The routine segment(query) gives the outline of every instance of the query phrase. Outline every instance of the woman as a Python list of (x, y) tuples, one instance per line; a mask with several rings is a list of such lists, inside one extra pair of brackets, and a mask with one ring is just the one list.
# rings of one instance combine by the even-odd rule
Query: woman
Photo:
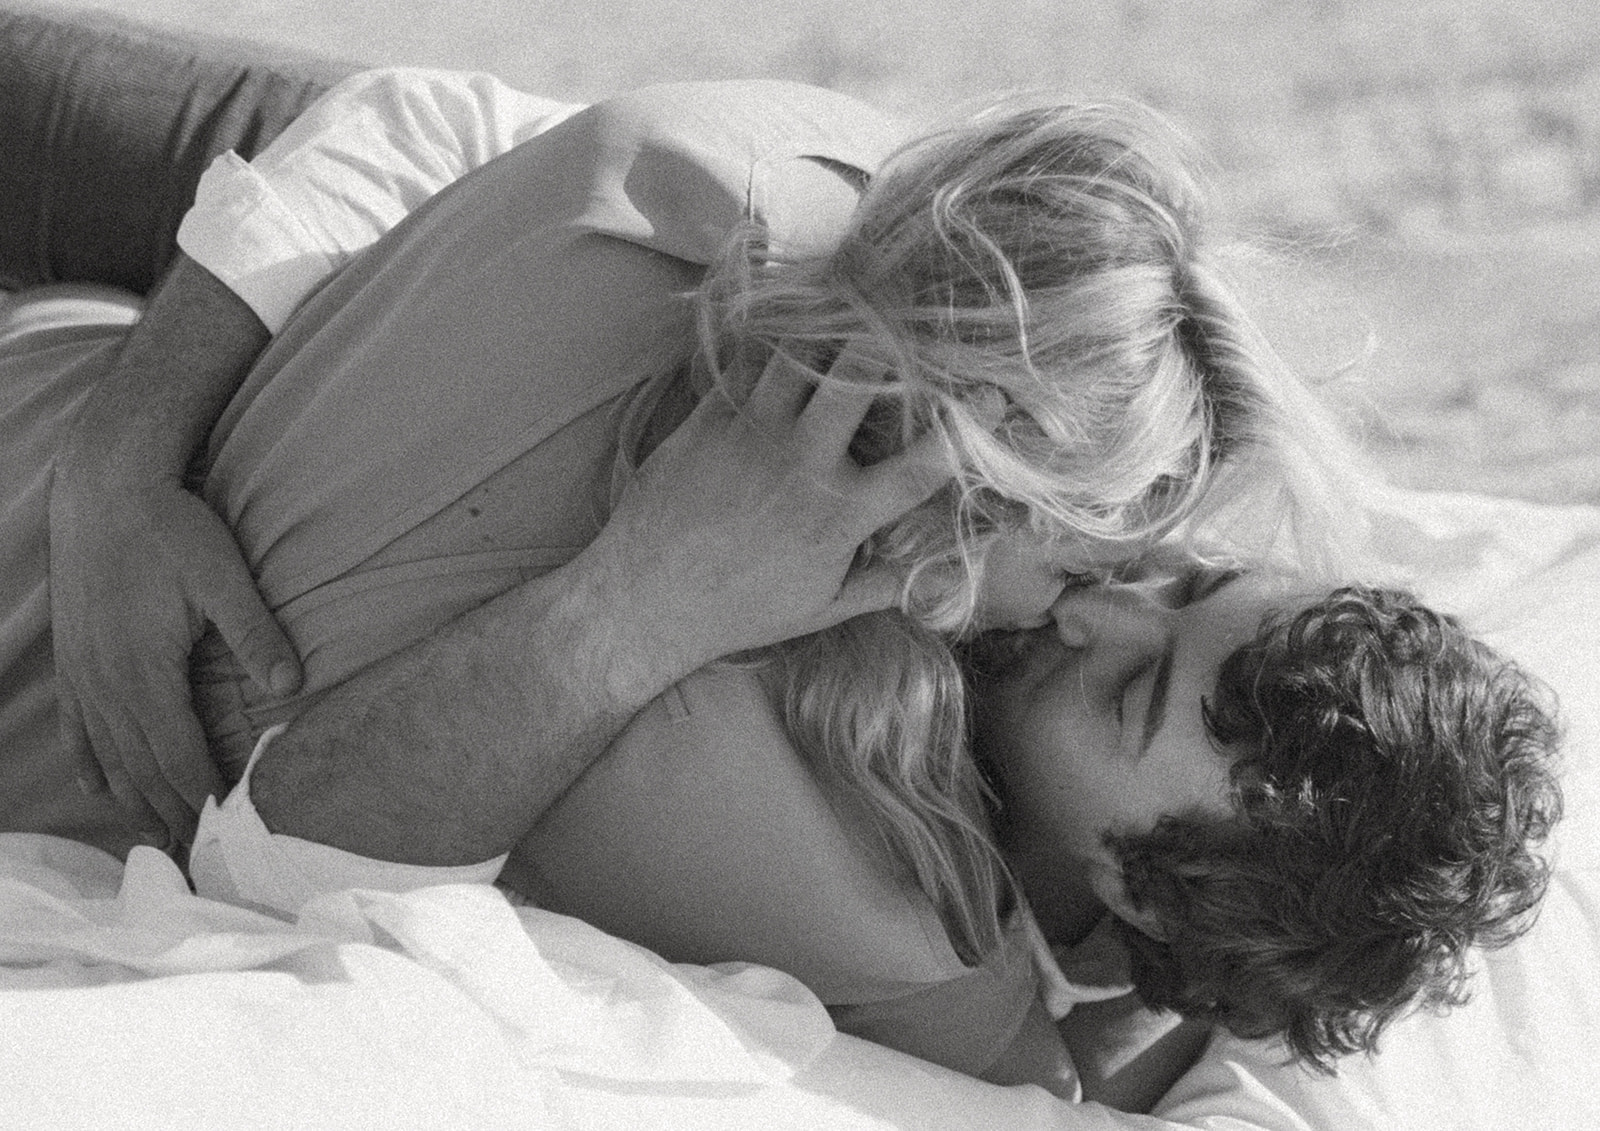
[[(855, 199), (892, 133), (843, 99), (783, 88), (671, 88), (616, 100), (574, 118), (438, 197), (316, 296), (269, 349), (212, 431), (205, 494), (236, 531), (265, 593), (306, 659), (306, 688), (286, 698), (254, 685), (215, 644), (200, 649), (195, 692), (215, 747), (238, 762), (270, 724), (291, 719), (288, 750), (344, 696), (367, 696), (354, 718), (390, 744), (416, 737), (414, 702), (384, 723), (418, 656), (424, 669), (502, 606), (493, 596), (573, 559), (599, 528), (613, 455), (642, 457), (710, 384), (739, 404), (775, 352), (855, 396), (871, 381), (865, 424), (849, 434), (852, 462), (894, 461), (910, 443), (939, 450), (954, 484), (873, 539), (866, 553), (906, 571), (901, 602), (912, 616), (843, 628), (811, 652), (790, 647), (763, 674), (727, 667), (706, 675), (756, 721), (772, 711), (757, 677), (793, 703), (786, 727), (816, 782), (859, 798), (889, 849), (863, 858), (906, 904), (919, 932), (933, 914), (962, 968), (999, 955), (1010, 884), (988, 837), (976, 771), (958, 744), (940, 740), (960, 723), (959, 677), (938, 635), (970, 624), (1037, 624), (1066, 574), (1106, 569), (1197, 510), (1226, 452), (1236, 464), (1249, 448), (1291, 488), (1310, 457), (1291, 384), (1270, 368), (1196, 247), (1188, 185), (1136, 124), (1116, 114), (1058, 108), (1000, 116), (908, 148)], [(898, 986), (876, 974), (841, 1007), (905, 999), (905, 985), (940, 985), (924, 966)], [(698, 349), (687, 291), (745, 219), (758, 222), (700, 287)], [(885, 716), (883, 688), (921, 687), (931, 710)], [(999, 1054), (1020, 1023), (1010, 1007), (978, 1041)], [(348, 755), (374, 736), (342, 724), (334, 747)], [(853, 670), (879, 682), (835, 692), (827, 682)], [(560, 860), (547, 828), (533, 860)], [(624, 398), (632, 405), (619, 434), (611, 410)], [(853, 724), (841, 743), (827, 731), (839, 719)], [(598, 749), (564, 771), (570, 782)]]
[[(779, 245), (827, 242), (840, 236), (865, 174), (905, 139), (905, 128), (877, 117), (860, 105), (822, 92), (804, 91), (804, 100), (815, 105), (811, 120), (796, 128), (801, 107), (790, 112), (788, 125), (759, 109), (793, 96), (797, 88), (762, 84), (720, 86), (717, 100), (703, 101), (693, 88), (681, 88), (667, 99), (664, 91), (617, 101), (541, 138), (525, 151), (523, 164), (534, 173), (522, 189), (530, 228), (540, 228), (555, 242), (573, 237), (582, 224), (622, 239), (621, 247), (659, 252), (653, 278), (635, 264), (615, 271), (633, 271), (639, 289), (634, 295), (606, 293), (592, 256), (574, 244), (535, 252), (552, 277), (546, 293), (527, 301), (544, 325), (551, 313), (538, 305), (560, 302), (561, 325), (541, 335), (527, 335), (527, 366), (559, 373), (573, 369), (567, 358), (552, 359), (551, 348), (570, 353), (570, 342), (591, 342), (616, 336), (606, 319), (613, 314), (631, 334), (608, 357), (581, 358), (588, 371), (573, 381), (593, 390), (597, 404), (653, 370), (675, 370), (677, 361), (692, 350), (687, 304), (668, 311), (659, 296), (664, 286), (687, 285), (698, 276), (702, 265), (724, 254), (723, 235), (753, 217), (758, 218)], [(1057, 216), (1055, 231), (1040, 233), (1039, 248), (1052, 241), (1084, 240), (1096, 255), (1127, 242), (1119, 266), (1110, 261), (1084, 265), (1079, 282), (1090, 288), (1098, 282), (1106, 292), (1085, 307), (1077, 324), (1059, 319), (1059, 311), (1040, 322), (1085, 333), (1082, 341), (1046, 345), (1060, 363), (1073, 364), (1072, 350), (1085, 357), (1097, 349), (1096, 340), (1116, 344), (1095, 362), (1100, 371), (1094, 381), (1057, 383), (1057, 394), (1039, 395), (1013, 386), (1019, 404), (1045, 410), (1059, 439), (1075, 417), (1095, 420), (1099, 436), (1069, 436), (1070, 443), (1059, 445), (1052, 470), (1061, 479), (1057, 489), (1042, 481), (1031, 486), (1012, 473), (1037, 457), (1050, 432), (1028, 438), (1007, 425), (1009, 440), (972, 456), (1008, 458), (1013, 484), (1007, 489), (1054, 509), (1058, 533), (1077, 543), (1069, 552), (1083, 570), (1094, 568), (1101, 557), (1124, 557), (1128, 548), (1108, 545), (1105, 555), (1091, 543), (1113, 542), (1118, 525), (1138, 507), (1139, 491), (1165, 474), (1160, 464), (1186, 464), (1180, 430), (1195, 428), (1195, 391), (1179, 387), (1194, 371), (1183, 363), (1170, 330), (1182, 314), (1196, 313), (1183, 327), (1209, 322), (1216, 329), (1215, 352), (1218, 383), (1232, 380), (1226, 374), (1236, 372), (1240, 389), (1207, 391), (1206, 412), (1214, 407), (1231, 417), (1217, 435), (1230, 429), (1263, 429), (1264, 444), (1248, 436), (1235, 437), (1254, 449), (1253, 463), (1262, 466), (1257, 482), (1267, 502), (1285, 492), (1298, 510), (1311, 513), (1326, 509), (1330, 488), (1307, 466), (1329, 438), (1318, 434), (1322, 417), (1296, 383), (1273, 368), (1270, 355), (1251, 340), (1251, 328), (1241, 317), (1230, 316), (1227, 296), (1219, 292), (1198, 216), (1186, 215), (1198, 206), (1167, 131), (1150, 122), (1111, 124), (1141, 133), (1126, 181), (1131, 191), (1120, 216)], [(219, 276), (237, 285), (269, 328), (278, 329), (286, 313), (311, 285), (320, 266), (345, 249), (329, 246), (351, 228), (371, 229), (373, 217), (388, 223), (398, 211), (396, 201), (384, 199), (392, 181), (402, 186), (398, 206), (413, 204), (439, 167), (450, 169), (482, 160), (499, 146), (561, 121), (574, 109), (517, 96), (509, 110), (494, 85), (475, 75), (440, 92), (444, 79), (438, 73), (389, 73), (362, 77), (344, 93), (337, 92), (282, 139), (289, 143), (281, 157), (276, 146), (259, 161), (263, 171), (254, 181), (239, 178), (239, 169), (208, 174), (208, 182), (233, 178), (236, 187), (209, 207), (209, 219), (191, 214), (180, 237)], [(169, 723), (182, 715), (182, 700), (153, 685), (141, 687), (144, 699), (171, 704), (166, 711), (151, 717), (147, 710), (131, 728), (125, 720), (138, 704), (96, 694), (110, 676), (99, 672), (105, 648), (116, 648), (115, 631), (96, 624), (94, 609), (126, 592), (133, 581), (123, 538), (109, 539), (104, 550), (85, 532), (128, 525), (128, 514), (145, 514), (145, 526), (182, 528), (193, 519), (175, 493), (163, 511), (130, 490), (116, 496), (117, 506), (106, 505), (118, 483), (141, 482), (152, 478), (140, 457), (124, 460), (135, 465), (132, 473), (108, 475), (106, 452), (124, 448), (129, 416), (153, 396), (111, 402), (111, 411), (102, 414), (104, 428), (79, 423), (76, 447), (84, 456), (65, 464), (56, 490), (57, 550), (62, 571), (52, 598), (56, 612), (58, 657), (74, 716), (81, 713), (97, 736), (96, 748), (137, 747), (141, 733), (160, 736), (162, 747), (187, 750), (192, 740)], [(146, 583), (131, 590), (141, 597), (141, 607), (189, 605), (188, 618), (222, 622), (228, 640), (265, 687), (272, 682), (268, 674), (276, 662), (278, 686), (293, 678), (294, 651), (278, 643), (275, 624), (262, 613), (218, 615), (218, 604), (246, 604), (244, 597), (225, 602), (210, 596), (213, 586), (191, 582), (201, 595), (163, 590), (158, 583)], [(906, 527), (887, 561), (908, 562), (919, 549), (943, 542), (936, 554), (969, 560), (953, 574), (970, 573), (981, 555), (978, 544), (991, 538), (996, 516), (984, 513), (971, 489), (972, 472), (953, 490), (962, 499), (960, 517), (949, 514), (938, 523), (974, 520), (973, 536), (954, 540), (947, 529), (934, 529), (925, 518), (915, 536)], [(606, 153), (606, 133), (616, 128), (618, 147), (629, 153), (627, 115), (638, 113), (645, 99), (661, 100), (659, 120), (699, 120), (698, 134), (660, 138), (647, 133), (656, 127), (644, 123), (644, 152), (626, 160), (612, 150), (605, 158), (612, 167), (594, 168), (595, 151)], [(159, 773), (141, 773), (142, 788), (174, 828), (183, 828), (182, 799), (194, 806), (221, 783), (190, 774), (190, 784), (168, 770), (179, 784), (175, 795)], [(356, 222), (326, 209), (313, 213), (312, 222), (294, 222), (293, 211), (304, 211), (323, 182), (341, 176), (359, 185)], [(400, 155), (401, 172), (368, 173), (396, 160), (377, 140), (421, 130), (435, 146), (437, 137), (458, 134), (463, 139), (452, 152)], [(242, 278), (237, 259), (240, 248), (280, 238), (279, 232), (307, 229), (319, 237), (278, 257)], [(590, 216), (573, 207), (569, 201), (527, 200), (542, 191), (540, 176), (550, 179), (549, 169), (568, 168), (558, 189), (569, 194), (589, 179), (602, 202)], [(789, 312), (790, 325), (751, 326), (757, 352), (764, 348), (757, 335), (794, 332), (794, 323), (814, 316), (817, 325), (800, 330), (795, 342), (814, 341), (825, 321), (840, 323), (849, 317), (845, 310)], [(172, 552), (185, 562), (197, 559), (209, 563), (211, 576), (221, 576), (226, 563), (214, 557), (214, 534), (209, 540), (198, 535), (171, 547), (151, 544), (145, 556)], [(924, 235), (930, 239), (924, 264), (908, 264), (936, 283), (940, 272), (935, 231), (919, 234), (908, 224), (900, 224), (898, 249), (885, 245), (885, 252), (914, 254)], [(940, 625), (950, 626), (961, 618), (961, 587), (934, 594), (925, 583), (922, 598)], [(432, 457), (436, 479), (462, 472), (437, 466), (438, 457), (452, 449), (447, 442), (392, 460), (419, 478)], [(1130, 433), (1126, 444), (1116, 435), (1117, 415), (1127, 409), (1152, 420), (1167, 420), (1166, 435)], [(472, 399), (485, 419), (502, 407), (501, 420), (548, 419), (547, 406), (533, 405), (533, 415), (480, 395)], [(482, 341), (503, 341), (509, 348), (516, 333), (505, 322), (512, 315), (503, 301), (495, 316), (481, 319)], [(123, 669), (114, 677), (126, 684), (149, 666), (144, 650), (122, 642)], [(434, 324), (423, 350), (464, 333), (459, 316)], [(367, 123), (379, 117), (394, 115), (394, 123), (382, 129), (360, 128), (328, 141), (332, 121)], [(990, 334), (979, 322), (995, 313), (978, 303), (965, 315), (969, 324), (950, 328), (951, 334)], [(592, 303), (576, 301), (577, 286), (564, 282), (563, 255), (578, 278), (595, 277)], [(353, 392), (344, 412), (322, 412), (327, 420), (372, 413), (374, 399)], [(911, 408), (926, 414), (936, 396), (957, 403), (966, 394), (957, 386), (945, 390), (927, 386), (917, 395), (926, 403)], [(197, 365), (188, 358), (179, 366), (165, 365), (151, 378), (158, 394), (172, 383), (172, 369), (182, 376)], [(1149, 403), (1134, 405), (1129, 389), (1114, 386), (1139, 384), (1144, 373), (1165, 374), (1151, 384)], [(1169, 519), (1184, 509), (1183, 490), (1154, 511), (1145, 526), (1157, 529), (1164, 509)], [(494, 419), (462, 420), (474, 442), (493, 433)], [(205, 298), (191, 287), (174, 303), (180, 316)], [(1085, 153), (1087, 169), (1096, 159), (1115, 159), (1116, 137), (1105, 137), (1106, 153)], [(695, 163), (725, 148), (728, 156), (715, 168), (696, 170)], [(187, 629), (182, 621), (148, 625), (164, 635), (178, 635)], [(1143, 177), (1156, 192), (1143, 206), (1133, 199)], [(682, 174), (700, 181), (648, 189), (649, 184)], [(630, 193), (629, 185), (642, 184), (659, 199), (654, 205)], [(216, 412), (227, 398), (205, 389), (192, 395), (192, 401), (217, 400)], [(728, 260), (720, 277), (726, 282), (742, 270), (736, 256)], [(983, 218), (982, 223), (1015, 224), (1002, 208)], [(99, 583), (93, 572), (98, 553), (113, 583)], [(1196, 483), (1210, 479), (1210, 468), (1193, 468), (1195, 482), (1186, 491), (1197, 496)], [(950, 573), (943, 565), (925, 561), (918, 567), (925, 580), (929, 573)], [(441, 421), (460, 415), (459, 406), (430, 408)], [(490, 108), (475, 115), (462, 115), (460, 103), (482, 103)], [(569, 545), (581, 545), (597, 526), (591, 522), (586, 533), (572, 530)], [(373, 315), (390, 328), (413, 314)], [(891, 301), (884, 286), (868, 283), (876, 303)], [(393, 366), (409, 366), (415, 350), (398, 350)], [(1074, 302), (1067, 286), (1054, 288), (1054, 302)], [(1247, 400), (1253, 396), (1264, 402), (1253, 407), (1231, 402), (1235, 391)], [(1103, 499), (1113, 499), (1111, 512), (1090, 516)], [(569, 551), (544, 555), (545, 567), (570, 555)], [(975, 274), (968, 280), (982, 287), (1001, 282)], [(884, 335), (879, 351), (905, 349)], [(1125, 532), (1129, 546), (1138, 541), (1135, 520)], [(747, 171), (740, 164), (746, 151), (759, 154)], [(970, 446), (972, 413), (967, 411), (966, 438), (958, 443)], [(163, 469), (166, 477), (177, 476), (182, 459)], [(1022, 407), (1012, 409), (1012, 423), (1029, 417)], [(921, 332), (907, 322), (900, 329), (902, 338)], [(338, 393), (324, 388), (318, 394), (324, 405)], [(237, 321), (231, 310), (206, 316)], [(218, 245), (203, 255), (195, 240)], [(815, 307), (825, 294), (811, 282)], [(249, 586), (234, 585), (228, 592), (249, 595)], [(485, 306), (479, 294), (460, 305)], [(967, 172), (980, 180), (989, 175), (975, 166)], [(204, 345), (229, 338), (219, 330)], [(244, 563), (232, 561), (234, 574), (243, 575)], [(1044, 500), (1042, 491), (1056, 489), (1059, 497)], [(976, 375), (979, 385), (989, 383), (993, 374)], [(754, 379), (748, 367), (734, 381)], [(1006, 519), (1008, 526), (1024, 516), (1020, 510)], [(697, 147), (685, 157), (672, 147)], [(193, 353), (201, 345), (186, 340), (182, 345)], [(597, 371), (610, 359), (615, 373)], [(202, 182), (201, 204), (208, 200), (207, 182)], [(1118, 180), (1107, 181), (1108, 194), (1114, 195)], [(684, 409), (667, 403), (662, 415)], [(328, 451), (349, 439), (335, 436)], [(729, 110), (743, 100), (752, 110)], [(926, 318), (929, 313), (906, 311), (911, 318)], [(730, 115), (726, 123), (716, 122), (717, 112)], [(1037, 617), (1042, 604), (1022, 616)], [(606, 203), (605, 195), (620, 195), (621, 200)], [(969, 546), (967, 551), (956, 551), (956, 540)], [(1118, 459), (1104, 460), (1119, 445)], [(285, 293), (283, 279), (296, 281)], [(1158, 396), (1169, 397), (1166, 405), (1157, 405)], [(954, 450), (952, 457), (960, 461), (966, 454)], [(984, 411), (996, 408), (994, 401), (983, 404)], [(400, 489), (398, 484), (385, 484), (386, 491)], [(772, 322), (773, 310), (759, 316)], [(939, 332), (931, 321), (922, 327)]]

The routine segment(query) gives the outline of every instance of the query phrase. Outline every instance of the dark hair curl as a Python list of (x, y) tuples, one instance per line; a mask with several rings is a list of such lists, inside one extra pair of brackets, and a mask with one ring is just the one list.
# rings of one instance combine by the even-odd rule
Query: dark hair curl
[(1546, 862), (1533, 852), (1561, 815), (1561, 795), (1552, 767), (1559, 734), (1549, 691), (1525, 672), (1404, 591), (1348, 586), (1295, 613), (1268, 616), (1254, 639), (1228, 656), (1205, 712), (1206, 726), (1219, 746), (1244, 751), (1231, 768), (1232, 818), (1168, 816), (1149, 832), (1109, 834), (1132, 903), (1160, 923), (1161, 941), (1124, 924), (1136, 987), (1146, 1004), (1216, 1021), (1242, 1037), (1282, 1036), (1295, 1056), (1326, 1072), (1339, 1054), (1374, 1050), (1386, 1024), (1416, 1005), (1440, 1009), (1466, 1001), (1469, 948), (1504, 946), (1530, 926), (1549, 879)]

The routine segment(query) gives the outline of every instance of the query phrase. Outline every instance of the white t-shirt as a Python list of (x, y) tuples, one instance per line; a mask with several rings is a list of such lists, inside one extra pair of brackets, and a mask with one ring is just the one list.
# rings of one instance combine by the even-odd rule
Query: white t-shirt
[(275, 334), (297, 307), (338, 269), (396, 225), (413, 209), (466, 173), (565, 120), (584, 107), (515, 91), (490, 74), (398, 68), (360, 72), (334, 86), (250, 163), (231, 150), (217, 158), (200, 179), (194, 204), (183, 220), (176, 239), (181, 249), (238, 294)]

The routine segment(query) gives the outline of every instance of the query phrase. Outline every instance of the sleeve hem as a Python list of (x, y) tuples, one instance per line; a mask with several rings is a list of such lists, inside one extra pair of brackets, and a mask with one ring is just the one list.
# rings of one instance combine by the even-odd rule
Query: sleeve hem
[(250, 772), (263, 751), (284, 729), (281, 725), (266, 732), (258, 742), (242, 780), (219, 806), (214, 798), (207, 800), (191, 855), (189, 871), (199, 895), (292, 917), (313, 897), (338, 890), (373, 889), (398, 893), (447, 884), (493, 884), (507, 859), (504, 854), (479, 863), (456, 866), (423, 866), (382, 861), (268, 830), (249, 797)]
[(337, 269), (338, 260), (321, 246), (295, 214), (281, 202), (269, 183), (235, 152), (229, 151), (218, 157), (200, 178), (195, 203), (181, 223), (177, 236), (179, 247), (243, 299), (275, 335), (306, 296)]

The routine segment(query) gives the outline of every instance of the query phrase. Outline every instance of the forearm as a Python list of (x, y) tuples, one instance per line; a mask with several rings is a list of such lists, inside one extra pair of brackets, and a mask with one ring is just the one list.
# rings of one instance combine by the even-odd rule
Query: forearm
[(700, 664), (697, 657), (663, 647), (637, 592), (630, 592), (625, 568), (598, 545), (564, 567), (488, 602), (434, 637), (363, 672), (321, 700), (266, 749), (252, 773), (251, 801), (270, 830), (401, 863), (447, 865), (477, 862), (509, 850), (649, 700)]
[(265, 327), (247, 305), (207, 271), (181, 253), (134, 328), (107, 377), (83, 407), (57, 468), (58, 482), (89, 475), (121, 480), (134, 474), (179, 478), (270, 337)]

